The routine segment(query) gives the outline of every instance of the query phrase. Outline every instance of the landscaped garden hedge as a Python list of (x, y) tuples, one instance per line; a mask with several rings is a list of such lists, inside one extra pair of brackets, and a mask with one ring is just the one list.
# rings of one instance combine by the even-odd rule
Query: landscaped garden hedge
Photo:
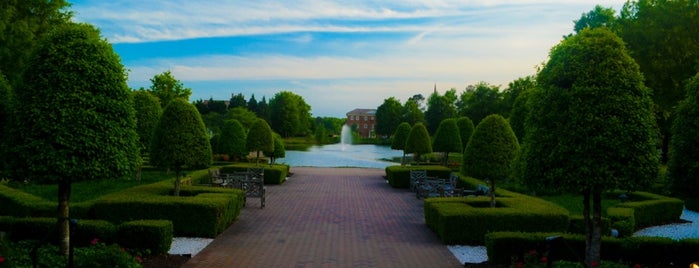
[(90, 212), (95, 219), (102, 219), (116, 223), (121, 223), (127, 221), (147, 219), (163, 219), (172, 221), (174, 228), (174, 235), (179, 236), (214, 237), (228, 227), (239, 214), (242, 207), (244, 194), (241, 190), (225, 188), (217, 188), (202, 186), (188, 186), (182, 187), (179, 198), (171, 195), (172, 186), (169, 181), (135, 187), (128, 190), (107, 195), (95, 200)]
[[(489, 206), (490, 197), (471, 197), (431, 198), (425, 199), (424, 207), (426, 224), (430, 228), (435, 231), (443, 242), (449, 244), (482, 244), (486, 233), (497, 231), (551, 232), (564, 232), (568, 230), (569, 222), (568, 211), (558, 205), (536, 198), (508, 191), (500, 188), (495, 192), (497, 205), (494, 209)], [(476, 179), (461, 177), (462, 184), (475, 189), (475, 185), (484, 184)]]
[(391, 186), (395, 188), (410, 188), (410, 170), (426, 170), (428, 176), (448, 179), (452, 171), (452, 170), (447, 167), (439, 165), (422, 165), (400, 166), (389, 166), (385, 168), (386, 178)]
[(618, 204), (614, 207), (626, 208), (630, 208), (634, 210), (633, 217), (634, 215), (635, 229), (638, 229), (651, 226), (676, 222), (680, 217), (682, 213), (684, 204), (682, 200), (655, 194), (644, 192), (633, 192), (627, 194), (629, 201)]
[(220, 168), (220, 173), (225, 173), (242, 172), (247, 171), (248, 168), (264, 168), (264, 184), (282, 184), (286, 179), (289, 173), (290, 168), (288, 165), (276, 164), (271, 166), (267, 164), (262, 164), (256, 165), (253, 163), (237, 163), (237, 164), (226, 166)]
[[(88, 246), (93, 243), (99, 242), (107, 244), (115, 243), (130, 249), (141, 250), (147, 250), (154, 254), (168, 253), (173, 237), (173, 227), (172, 222), (165, 220), (145, 220), (126, 222), (116, 225), (104, 220), (77, 220), (71, 240), (75, 246)], [(0, 231), (5, 232), (10, 239), (15, 241), (26, 240), (35, 240), (54, 244), (58, 243), (57, 220), (53, 218), (37, 217), (25, 218), (6, 216), (0, 216)]]
[[(606, 236), (602, 238), (601, 256), (603, 260), (627, 263), (631, 265), (640, 264), (644, 267), (687, 267), (692, 262), (699, 260), (696, 254), (699, 250), (699, 239), (688, 239), (677, 241), (668, 238), (650, 237), (638, 237), (616, 238)], [(549, 261), (563, 260), (574, 261), (580, 261), (584, 255), (585, 243), (584, 235), (574, 234), (542, 233), (497, 232), (486, 234), (485, 243), (488, 254), (489, 264), (509, 264), (513, 257), (517, 257), (532, 251), (542, 254), (548, 249), (546, 244), (550, 242), (553, 250), (548, 257)], [(547, 239), (555, 237), (559, 237), (563, 239), (554, 239), (547, 243)]]

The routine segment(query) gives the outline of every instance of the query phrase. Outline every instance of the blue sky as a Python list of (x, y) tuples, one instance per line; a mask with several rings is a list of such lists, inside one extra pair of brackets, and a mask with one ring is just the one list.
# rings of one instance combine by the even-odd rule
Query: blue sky
[(377, 108), (387, 97), (395, 97), (402, 102), (414, 94), (430, 95), (436, 85), (439, 93), (454, 87), (460, 95), (466, 86), (483, 81), (506, 88), (508, 83), (520, 77), (534, 74), (537, 66), (546, 61), (550, 48), (560, 42), (562, 37), (572, 32), (573, 22), (597, 4), (619, 10), (625, 1), (609, 0), (595, 2), (583, 0), (555, 1), (453, 0), (322, 1), (300, 0), (296, 1), (154, 0), (72, 0), (76, 20), (96, 25), (111, 43), (129, 72), (129, 87), (149, 87), (152, 76), (168, 70), (194, 92), (189, 101), (201, 99), (229, 99), (231, 95), (241, 93), (248, 98), (254, 94), (259, 101), (264, 95), (268, 100), (280, 91), (290, 91), (302, 96), (311, 107), (313, 116), (344, 117), (345, 113), (356, 108)]

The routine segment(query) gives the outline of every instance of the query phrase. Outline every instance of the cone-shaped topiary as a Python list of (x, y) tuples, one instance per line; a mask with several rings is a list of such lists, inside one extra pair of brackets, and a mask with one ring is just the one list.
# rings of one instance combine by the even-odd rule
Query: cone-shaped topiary
[(420, 123), (416, 123), (412, 128), (408, 136), (404, 150), (405, 153), (413, 153), (415, 160), (418, 164), (420, 161), (420, 156), (423, 154), (430, 153), (432, 152), (431, 141), (429, 134), (424, 124)]
[(246, 156), (248, 152), (246, 146), (246, 141), (247, 137), (243, 125), (239, 121), (234, 119), (230, 119), (225, 121), (221, 130), (221, 134), (218, 143), (220, 149), (222, 153), (229, 155), (233, 159), (239, 159), (244, 156)]
[(463, 147), (461, 138), (457, 124), (455, 119), (444, 119), (440, 124), (436, 131), (433, 142), (432, 149), (437, 152), (443, 152), (443, 164), (447, 166), (448, 157), (450, 152), (461, 152)]
[(474, 131), (473, 135), (464, 152), (462, 168), (462, 174), (479, 179), (490, 181), (491, 206), (495, 206), (494, 193), (496, 180), (504, 180), (508, 178), (513, 162), (517, 155), (519, 150), (519, 144), (508, 122), (500, 115), (493, 114), (488, 116), (481, 121)]
[(247, 137), (246, 144), (247, 150), (251, 152), (256, 152), (256, 163), (259, 163), (260, 152), (274, 152), (274, 143), (273, 132), (271, 128), (264, 119), (258, 119), (251, 127)]
[(464, 152), (465, 148), (470, 140), (473, 133), (475, 127), (472, 120), (469, 118), (465, 116), (461, 117), (459, 117), (456, 122), (459, 129), (459, 133), (461, 138), (462, 144), (462, 148), (460, 152)]
[(398, 150), (403, 150), (403, 156), (401, 161), (401, 165), (404, 165), (406, 152), (404, 151), (407, 139), (411, 130), (411, 127), (409, 123), (405, 122), (404, 122), (400, 124), (399, 124), (394, 134), (393, 135), (393, 140), (391, 145), (391, 149)]

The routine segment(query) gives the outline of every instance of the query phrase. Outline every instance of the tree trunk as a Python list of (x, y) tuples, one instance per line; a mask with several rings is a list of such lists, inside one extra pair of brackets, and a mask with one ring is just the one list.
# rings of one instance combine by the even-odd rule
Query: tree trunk
[(406, 153), (404, 151), (403, 154), (401, 161), (401, 166), (404, 166), (405, 164)]
[(595, 186), (592, 194), (593, 208), (592, 231), (590, 253), (590, 261), (591, 267), (596, 267), (599, 265), (601, 258), (601, 218), (601, 212), (602, 208), (601, 203), (601, 199), (602, 191), (600, 186)]
[(448, 160), (449, 152), (447, 151), (448, 152), (444, 152), (443, 155), (443, 162), (444, 166), (448, 166)]
[(71, 183), (69, 179), (64, 179), (59, 182), (58, 189), (58, 206), (57, 210), (58, 224), (58, 228), (59, 244), (61, 253), (65, 256), (69, 256), (70, 241), (69, 208), (69, 203), (71, 192)]
[(583, 214), (585, 225), (585, 256), (584, 267), (590, 267), (591, 259), (592, 234), (592, 222), (590, 212), (590, 189), (585, 189), (582, 194), (583, 194)]
[(490, 207), (493, 208), (496, 206), (495, 197), (495, 193), (494, 195), (495, 189), (495, 181), (494, 179), (490, 179), (490, 187), (491, 185), (490, 194), (490, 199), (491, 197), (490, 203)]
[(180, 190), (180, 168), (178, 167), (177, 166), (175, 170), (176, 176), (176, 178), (174, 184), (174, 190), (173, 195), (175, 196), (179, 196)]

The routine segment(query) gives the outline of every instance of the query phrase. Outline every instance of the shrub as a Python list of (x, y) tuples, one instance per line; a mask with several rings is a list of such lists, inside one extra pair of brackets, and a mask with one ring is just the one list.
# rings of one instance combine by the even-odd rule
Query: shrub
[(167, 253), (172, 243), (173, 235), (173, 225), (171, 221), (163, 220), (141, 220), (137, 221), (127, 222), (119, 226), (117, 234), (119, 238), (119, 243), (123, 246), (130, 248), (148, 249), (153, 254)]
[[(585, 224), (584, 219), (581, 215), (572, 215), (570, 218), (570, 224), (568, 230), (569, 233), (582, 234), (586, 234), (587, 232), (585, 228)], [(611, 233), (611, 223), (610, 218), (602, 217), (601, 222), (601, 231), (603, 235)]]
[(655, 225), (664, 224), (677, 221), (681, 216), (683, 209), (683, 202), (679, 199), (667, 197), (655, 194), (643, 192), (634, 192), (629, 194), (631, 199), (631, 200), (638, 199), (642, 201), (623, 202), (617, 205), (617, 207), (621, 207), (632, 208), (634, 211), (635, 228), (637, 229)]
[(634, 210), (630, 208), (616, 207), (611, 207), (607, 209), (607, 214), (610, 219), (612, 223), (611, 227), (619, 232), (619, 237), (624, 237), (632, 235), (636, 228), (634, 213)]
[(279, 164), (271, 165), (257, 166), (252, 163), (240, 163), (233, 165), (225, 166), (220, 168), (220, 172), (225, 173), (242, 172), (247, 171), (248, 168), (260, 167), (264, 167), (264, 184), (282, 184), (286, 179), (288, 175), (290, 167), (287, 165)]

